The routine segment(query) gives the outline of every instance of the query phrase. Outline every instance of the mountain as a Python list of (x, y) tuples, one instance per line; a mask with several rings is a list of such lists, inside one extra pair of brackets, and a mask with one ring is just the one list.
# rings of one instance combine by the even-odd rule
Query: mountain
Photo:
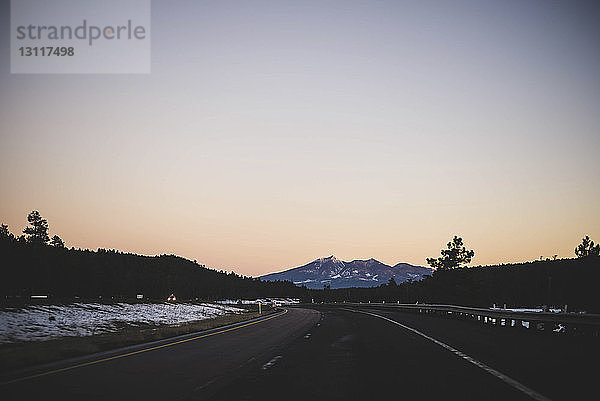
[(326, 258), (321, 258), (302, 266), (280, 272), (264, 275), (259, 278), (266, 281), (285, 280), (291, 281), (297, 285), (304, 285), (309, 288), (320, 289), (325, 285), (329, 285), (333, 288), (364, 287), (372, 287), (387, 283), (392, 276), (397, 284), (409, 280), (421, 280), (423, 276), (432, 274), (433, 269), (419, 266), (415, 266), (405, 263), (399, 263), (393, 267), (380, 262), (374, 259), (362, 260), (354, 260), (350, 262), (341, 261), (334, 256)]

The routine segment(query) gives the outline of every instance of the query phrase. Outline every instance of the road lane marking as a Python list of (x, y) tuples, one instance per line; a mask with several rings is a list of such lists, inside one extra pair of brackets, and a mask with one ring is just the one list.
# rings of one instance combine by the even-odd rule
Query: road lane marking
[(131, 356), (180, 344), (228, 332), (256, 324), (284, 315), (289, 312), (286, 308), (283, 312), (258, 320), (237, 326), (222, 330), (202, 335), (165, 344), (130, 352), (92, 361), (61, 368), (23, 377), (14, 379), (0, 383), (0, 386), (6, 385), (31, 379), (45, 376), (84, 367)]
[(374, 313), (363, 311), (357, 311), (343, 308), (344, 310), (366, 314), (382, 319), (395, 324), (420, 336), (431, 341), (467, 361), (480, 368), (490, 374), (503, 381), (512, 387), (524, 393), (536, 401), (551, 401), (550, 399), (540, 394), (517, 381), (502, 373), (475, 359), (452, 347), (413, 328), (383, 316)]
[(266, 370), (270, 368), (275, 365), (278, 360), (282, 358), (281, 354), (280, 356), (276, 356), (273, 358), (268, 362), (262, 366), (262, 370)]
[(218, 378), (213, 378), (215, 379), (212, 379), (202, 385), (195, 388), (193, 390), (194, 393), (199, 392), (203, 390), (216, 381), (217, 381)]

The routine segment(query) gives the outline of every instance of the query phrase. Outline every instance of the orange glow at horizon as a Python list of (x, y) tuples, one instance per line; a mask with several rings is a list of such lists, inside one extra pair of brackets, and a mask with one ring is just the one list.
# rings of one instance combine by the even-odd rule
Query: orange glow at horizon
[(37, 209), (70, 248), (107, 248), (150, 255), (174, 253), (214, 268), (255, 276), (299, 266), (320, 257), (334, 255), (343, 261), (373, 258), (392, 265), (401, 262), (425, 266), (427, 257), (437, 256), (454, 234), (476, 253), (471, 265), (530, 261), (554, 256), (569, 258), (585, 234), (600, 243), (600, 79), (600, 30), (583, 5), (516, 4), (498, 1), (476, 7), (458, 2), (371, 3), (334, 1), (250, 6), (247, 2), (154, 3), (152, 17), (152, 73), (146, 75), (92, 74), (10, 74), (8, 60), (0, 62), (0, 221), (18, 236), (25, 226), (27, 213)]

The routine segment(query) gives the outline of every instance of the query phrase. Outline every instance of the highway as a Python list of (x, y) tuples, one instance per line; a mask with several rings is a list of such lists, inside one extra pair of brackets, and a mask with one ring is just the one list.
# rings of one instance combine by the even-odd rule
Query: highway
[(293, 340), (315, 325), (319, 318), (319, 312), (297, 309), (271, 315), (264, 318), (220, 328), (201, 333), (188, 335), (113, 351), (46, 365), (27, 371), (15, 372), (9, 376), (0, 378), (0, 399), (6, 400), (196, 400), (208, 398), (215, 390), (228, 383), (237, 375), (258, 369)]
[(596, 364), (600, 357), (598, 337), (578, 337), (536, 334), (508, 328), (492, 327), (468, 321), (371, 308), (351, 309), (342, 307), (312, 306), (308, 308), (289, 308), (284, 312), (253, 321), (162, 341), (42, 366), (1, 378), (0, 395), (3, 399), (38, 400), (42, 399), (83, 400), (316, 400), (441, 399), (474, 400), (554, 400), (595, 399)]

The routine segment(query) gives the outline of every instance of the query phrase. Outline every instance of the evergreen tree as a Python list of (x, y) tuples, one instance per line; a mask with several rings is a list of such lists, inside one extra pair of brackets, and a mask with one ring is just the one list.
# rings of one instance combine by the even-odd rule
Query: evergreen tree
[(582, 240), (581, 244), (578, 245), (575, 249), (575, 253), (577, 257), (582, 258), (593, 256), (600, 256), (600, 244), (595, 245), (593, 241), (586, 235)]
[(48, 225), (47, 220), (42, 218), (39, 212), (34, 210), (29, 214), (27, 218), (30, 225), (23, 230), (23, 233), (26, 234), (26, 238), (27, 242), (34, 244), (41, 245), (46, 245), (50, 239), (48, 233)]
[(65, 246), (64, 242), (58, 235), (54, 235), (51, 240), (51, 245), (58, 248), (65, 248)]
[(5, 224), (1, 224), (0, 227), (0, 240), (15, 240), (15, 236), (8, 230), (8, 226)]
[(441, 270), (447, 270), (456, 268), (465, 263), (469, 263), (474, 255), (474, 250), (467, 250), (463, 244), (462, 238), (454, 236), (453, 240), (447, 244), (447, 249), (441, 251), (441, 257), (437, 258), (427, 258), (427, 263), (432, 267)]

